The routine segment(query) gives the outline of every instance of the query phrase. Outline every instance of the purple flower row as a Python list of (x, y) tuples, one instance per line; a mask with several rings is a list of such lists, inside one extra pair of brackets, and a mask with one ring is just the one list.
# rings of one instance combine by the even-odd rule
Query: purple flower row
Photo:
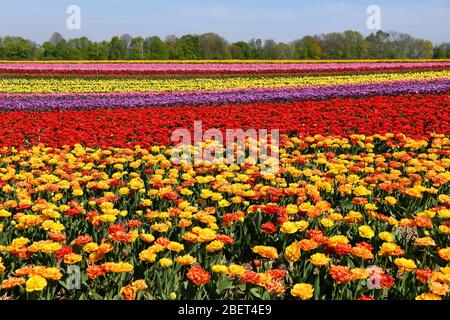
[(397, 81), (381, 83), (351, 84), (319, 86), (299, 87), (248, 89), (217, 91), (176, 92), (160, 93), (125, 93), (61, 94), (10, 94), (0, 95), (0, 111), (29, 111), (58, 110), (116, 108), (122, 108), (156, 106), (210, 105), (264, 102), (298, 101), (307, 100), (324, 100), (332, 98), (360, 97), (382, 95), (395, 95), (411, 93), (431, 94), (450, 91), (450, 78), (419, 81)]

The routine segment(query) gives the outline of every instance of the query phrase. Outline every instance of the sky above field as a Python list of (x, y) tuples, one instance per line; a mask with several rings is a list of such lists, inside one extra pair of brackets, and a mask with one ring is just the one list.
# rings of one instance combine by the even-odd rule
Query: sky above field
[[(191, 33), (217, 32), (230, 41), (247, 40), (252, 38), (273, 39), (279, 41), (290, 41), (305, 35), (326, 33), (351, 29), (359, 31), (366, 35), (371, 32), (366, 24), (369, 15), (366, 11), (369, 5), (378, 5), (381, 10), (381, 28), (386, 31), (394, 30), (430, 40), (436, 43), (445, 41), (450, 42), (450, 0), (402, 0), (398, 1), (374, 0), (366, 1), (344, 0), (339, 1), (289, 0), (229, 0), (225, 1), (211, 0), (207, 1), (193, 0), (68, 0), (18, 0), (10, 1), (0, 0), (0, 35), (18, 35), (40, 42), (48, 40), (52, 33), (57, 31), (67, 38), (86, 36), (94, 40), (109, 40), (112, 36), (128, 33), (134, 36), (146, 36), (157, 35), (163, 37), (170, 34), (181, 35)], [(65, 24), (70, 15), (65, 11), (69, 5), (78, 5), (81, 11), (81, 30), (69, 30)]]

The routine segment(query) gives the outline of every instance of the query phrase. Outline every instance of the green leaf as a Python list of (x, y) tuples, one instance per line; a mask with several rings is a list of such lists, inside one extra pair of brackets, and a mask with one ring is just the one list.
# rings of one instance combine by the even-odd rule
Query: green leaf
[(271, 293), (267, 291), (264, 291), (262, 297), (263, 300), (271, 300)]
[(252, 288), (251, 290), (250, 288), (250, 293), (255, 297), (259, 299), (263, 298), (261, 297), (260, 288)]
[(244, 282), (243, 284), (237, 285), (237, 288), (241, 291), (245, 291), (246, 287), (246, 285)]
[(96, 292), (92, 290), (90, 292), (89, 290), (89, 295), (93, 297), (96, 300), (104, 300), (104, 297), (103, 297)]
[(217, 285), (217, 289), (218, 293), (221, 293), (222, 291), (234, 288), (233, 282), (234, 281), (229, 279), (225, 279), (220, 281), (219, 281)]
[(320, 279), (319, 275), (317, 275), (315, 280), (314, 289), (314, 298), (315, 300), (319, 300), (320, 296)]

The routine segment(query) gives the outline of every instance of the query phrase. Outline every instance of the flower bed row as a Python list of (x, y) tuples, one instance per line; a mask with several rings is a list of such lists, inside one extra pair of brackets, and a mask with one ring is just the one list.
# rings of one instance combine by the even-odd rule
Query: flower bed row
[(263, 129), (279, 129), (283, 133), (305, 135), (323, 134), (328, 135), (347, 135), (353, 133), (370, 134), (391, 132), (407, 134), (413, 137), (425, 137), (434, 132), (446, 134), (450, 134), (450, 93), (424, 95), (418, 94), (408, 94), (397, 96), (378, 96), (356, 99), (351, 98), (282, 103), (257, 102), (259, 103), (213, 106), (197, 106), (135, 108), (121, 109), (49, 111), (42, 112), (22, 111), (4, 112), (0, 118), (0, 146), (24, 146), (42, 143), (51, 146), (73, 145), (78, 143), (90, 146), (125, 146), (140, 145), (148, 147), (157, 143), (168, 144), (173, 130), (180, 128), (193, 129), (194, 120), (202, 120), (204, 129), (217, 128), (221, 130), (239, 128), (246, 130), (252, 128)]
[(0, 111), (28, 111), (51, 110), (96, 109), (102, 108), (107, 109), (155, 106), (214, 105), (265, 102), (279, 102), (313, 100), (325, 100), (333, 98), (358, 97), (365, 97), (379, 95), (395, 95), (416, 93), (425, 94), (450, 92), (450, 79), (435, 79), (437, 80), (413, 81), (400, 81), (381, 83), (317, 86), (293, 88), (223, 90), (219, 91), (189, 92), (146, 93), (62, 94), (9, 94), (0, 96)]
[[(353, 135), (348, 138), (315, 136), (303, 139), (282, 137), (281, 167), (277, 175), (261, 175), (261, 164), (176, 165), (169, 161), (170, 149), (154, 146), (148, 149), (92, 148), (81, 147), (56, 149), (40, 146), (20, 151), (10, 148), (1, 149), (0, 184), (2, 195), (0, 202), (0, 292), (4, 298), (61, 299), (362, 299), (442, 299), (448, 296), (450, 280), (450, 253), (449, 240), (450, 228), (449, 139), (435, 135), (431, 141), (409, 139), (402, 135), (387, 134), (369, 136)], [(73, 279), (80, 275), (79, 287)]]
[(450, 62), (380, 63), (332, 63), (316, 64), (305, 63), (297, 64), (293, 63), (281, 64), (256, 63), (252, 64), (178, 64), (174, 63), (170, 64), (145, 64), (141, 63), (135, 64), (131, 63), (121, 64), (107, 64), (103, 63), (95, 64), (52, 63), (48, 64), (44, 63), (0, 63), (0, 75), (43, 76), (67, 75), (82, 76), (90, 75), (94, 76), (98, 75), (107, 76), (162, 76), (166, 75), (171, 76), (180, 76), (184, 75), (191, 76), (212, 75), (216, 76), (227, 75), (253, 75), (270, 74), (274, 75), (281, 74), (295, 75), (302, 74), (343, 73), (382, 72), (395, 72), (429, 70), (446, 70), (450, 69)]
[(63, 60), (39, 60), (41, 61), (30, 60), (26, 61), (22, 60), (0, 60), (0, 63), (17, 64), (32, 63), (53, 64), (69, 63), (72, 64), (97, 64), (101, 63), (116, 64), (197, 64), (274, 64), (325, 64), (332, 63), (336, 64), (341, 63), (429, 63), (450, 62), (450, 59), (357, 59), (335, 60), (256, 60), (244, 60), (228, 59), (226, 60), (148, 60)]
[(247, 88), (275, 88), (303, 86), (360, 83), (375, 83), (388, 81), (411, 80), (427, 80), (445, 78), (450, 78), (450, 71), (445, 70), (441, 71), (432, 71), (401, 73), (388, 73), (357, 75), (325, 76), (285, 77), (243, 77), (221, 78), (175, 79), (95, 79), (69, 78), (0, 78), (0, 92), (5, 93), (81, 93), (104, 92), (152, 92), (175, 91), (210, 90), (240, 89)]

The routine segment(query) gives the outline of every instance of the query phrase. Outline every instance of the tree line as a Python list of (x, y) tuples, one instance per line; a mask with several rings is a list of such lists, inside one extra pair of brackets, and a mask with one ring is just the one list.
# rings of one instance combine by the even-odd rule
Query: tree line
[(207, 33), (199, 35), (188, 34), (180, 37), (170, 35), (163, 39), (157, 36), (144, 38), (140, 36), (134, 37), (128, 34), (113, 37), (110, 41), (104, 41), (96, 42), (84, 37), (66, 40), (58, 33), (54, 33), (49, 40), (40, 45), (21, 37), (6, 36), (0, 38), (0, 59), (5, 60), (169, 60), (190, 60), (205, 59), (210, 60), (223, 59), (275, 59), (279, 60), (300, 59), (413, 59), (450, 58), (450, 43), (444, 43), (433, 46), (432, 41), (416, 38), (406, 33), (378, 31), (365, 37), (360, 32), (348, 30), (343, 32), (337, 32), (311, 36), (306, 36), (288, 43), (271, 40), (252, 39), (248, 41), (229, 42), (219, 35), (214, 33)]

